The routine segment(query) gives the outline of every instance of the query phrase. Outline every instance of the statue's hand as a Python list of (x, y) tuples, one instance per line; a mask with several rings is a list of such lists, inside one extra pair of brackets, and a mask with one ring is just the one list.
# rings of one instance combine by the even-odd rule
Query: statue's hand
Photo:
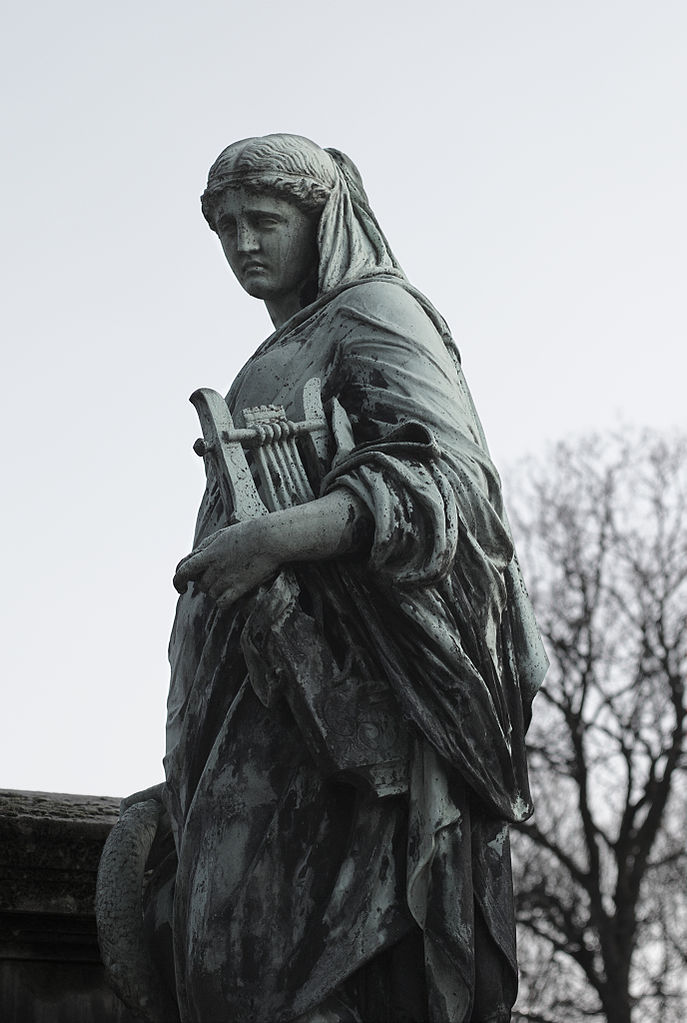
[(223, 609), (268, 580), (283, 566), (294, 561), (317, 561), (368, 548), (371, 540), (371, 520), (360, 499), (342, 488), (310, 502), (255, 518), (245, 520), (219, 530), (207, 538), (189, 555), (179, 563), (174, 579), (174, 587), (182, 594), (191, 580)]
[(279, 560), (269, 541), (265, 518), (247, 520), (219, 530), (207, 538), (189, 555), (180, 562), (173, 580), (175, 588), (181, 593), (185, 592), (188, 583), (193, 581), (199, 589), (208, 594), (222, 610), (229, 607), (238, 599), (270, 578), (280, 567)]

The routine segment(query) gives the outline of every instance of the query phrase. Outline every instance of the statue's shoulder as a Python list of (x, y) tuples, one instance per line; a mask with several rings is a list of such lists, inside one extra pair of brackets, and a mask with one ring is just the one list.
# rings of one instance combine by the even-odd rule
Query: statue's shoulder
[(378, 276), (360, 280), (340, 291), (332, 298), (330, 307), (332, 311), (355, 312), (362, 316), (387, 322), (394, 325), (413, 324), (432, 329), (430, 320), (420, 303), (402, 281), (385, 276)]

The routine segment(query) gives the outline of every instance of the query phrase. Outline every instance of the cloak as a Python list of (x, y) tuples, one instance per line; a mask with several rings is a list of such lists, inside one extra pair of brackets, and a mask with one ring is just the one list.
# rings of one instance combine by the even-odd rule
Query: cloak
[[(295, 665), (274, 626), (280, 579), (222, 613), (193, 585), (180, 597), (170, 644), (172, 678), (168, 703), (166, 793), (178, 858), (174, 903), (175, 958), (181, 1021), (225, 1019), (280, 1023), (293, 1020), (360, 977), (366, 968), (411, 935), (421, 935), (428, 1021), (460, 1021), (509, 1010), (518, 989), (507, 825), (532, 813), (523, 742), (532, 698), (546, 671), (546, 660), (519, 571), (502, 500), (501, 487), (445, 324), (425, 299), (397, 274), (377, 272), (334, 288), (296, 315), (262, 345), (238, 375), (226, 400), (235, 419), (245, 407), (282, 404), (291, 420), (303, 418), (297, 401), (307, 380), (319, 376), (325, 408), (330, 410), (338, 449), (319, 492), (345, 486), (364, 503), (374, 524), (370, 552), (317, 565), (290, 565), (299, 587), (298, 607), (290, 610), (294, 636), (308, 634), (306, 656)], [(332, 729), (369, 743), (372, 760), (389, 761), (384, 734), (404, 767), (387, 790), (371, 787), (319, 759), (285, 690), (290, 670), (336, 695)], [(216, 488), (208, 486), (199, 512), (194, 545), (229, 521)], [(384, 708), (386, 732), (357, 717), (346, 687), (350, 678)], [(490, 977), (490, 991), (479, 990), (485, 971)], [(475, 977), (475, 952), (483, 959)]]

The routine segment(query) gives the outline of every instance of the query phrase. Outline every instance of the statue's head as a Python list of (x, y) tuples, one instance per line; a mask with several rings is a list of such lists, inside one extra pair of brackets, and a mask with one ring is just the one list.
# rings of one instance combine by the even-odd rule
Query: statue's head
[(244, 139), (229, 146), (222, 152), (210, 169), (207, 187), (201, 199), (202, 210), (210, 227), (218, 233), (218, 215), (226, 204), (228, 194), (237, 192), (263, 198), (268, 197), (293, 206), (312, 222), (316, 249), (317, 278), (315, 290), (308, 300), (358, 278), (381, 272), (402, 275), (371, 210), (358, 170), (349, 158), (337, 150), (324, 149), (305, 137), (288, 134), (273, 134), (268, 136)]
[(266, 136), (241, 140), (227, 147), (210, 168), (207, 187), (201, 198), (202, 210), (210, 227), (216, 231), (216, 215), (218, 201), (228, 189), (242, 187), (251, 192), (270, 195), (291, 202), (305, 213), (320, 213), (336, 183), (336, 174), (332, 159), (327, 152), (306, 138), (287, 134), (274, 134)]

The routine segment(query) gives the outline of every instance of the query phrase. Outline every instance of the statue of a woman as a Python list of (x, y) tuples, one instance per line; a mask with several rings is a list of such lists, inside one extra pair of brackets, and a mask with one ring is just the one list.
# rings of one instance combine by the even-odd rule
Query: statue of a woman
[[(531, 699), (544, 674), (545, 660), (513, 550), (500, 488), (447, 326), (432, 305), (407, 282), (369, 206), (359, 174), (349, 158), (296, 135), (274, 135), (235, 142), (211, 167), (202, 209), (243, 289), (265, 302), (275, 329), (239, 373), (226, 399), (231, 413), (266, 404), (282, 405), (289, 420), (302, 419), (301, 397), (306, 380), (318, 377), (336, 448), (313, 501), (231, 525), (217, 488), (209, 484), (201, 505), (193, 552), (181, 562), (174, 580), (180, 596), (172, 638), (164, 802), (172, 822), (177, 860), (173, 917), (176, 988), (181, 1021), (452, 1021), (508, 1021), (518, 985), (507, 825), (531, 814), (524, 745)], [(333, 696), (332, 738), (355, 733), (359, 698), (383, 708), (396, 759), (394, 783), (384, 790), (317, 760), (281, 687), (294, 675)], [(300, 660), (279, 637), (278, 582), (285, 571), (297, 582), (298, 601), (291, 620), (293, 637), (306, 636)]]

